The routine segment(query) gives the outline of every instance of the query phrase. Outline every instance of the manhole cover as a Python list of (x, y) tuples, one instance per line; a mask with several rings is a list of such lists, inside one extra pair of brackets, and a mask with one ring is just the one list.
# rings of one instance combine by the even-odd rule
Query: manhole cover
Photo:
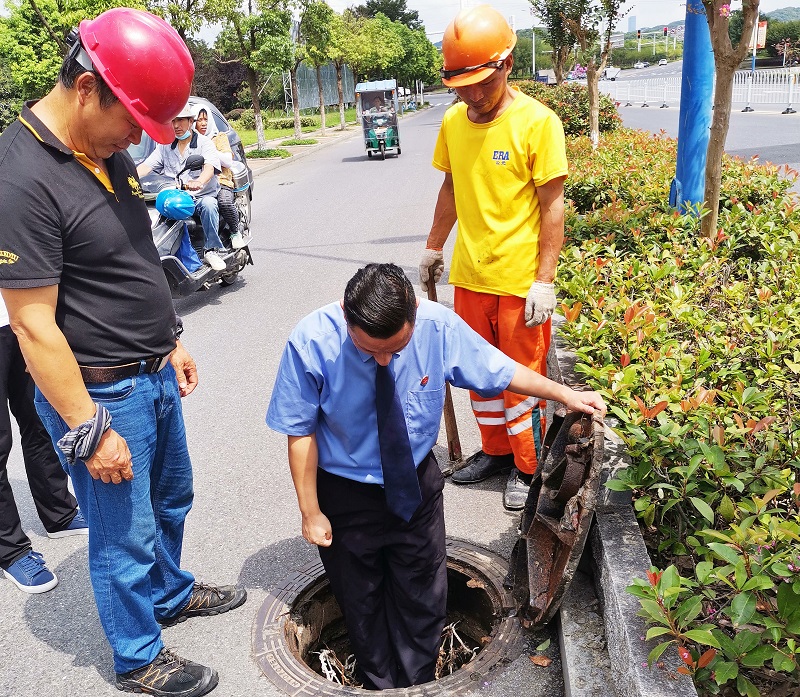
[[(346, 635), (340, 611), (332, 594), (321, 562), (317, 561), (300, 569), (270, 592), (256, 617), (253, 633), (254, 657), (262, 671), (278, 688), (290, 694), (315, 695), (372, 694), (376, 692), (338, 685), (327, 680), (312, 667), (320, 668), (316, 653), (326, 645), (346, 643)], [(461, 694), (476, 688), (476, 681), (482, 681), (493, 671), (516, 659), (524, 649), (523, 631), (517, 618), (511, 616), (514, 605), (511, 593), (503, 588), (503, 581), (508, 569), (506, 561), (488, 550), (460, 541), (448, 540), (448, 622), (458, 621), (458, 631), (474, 646), (482, 646), (472, 660), (453, 673), (435, 682), (409, 688), (385, 690), (381, 694), (413, 696), (431, 695), (436, 693)]]

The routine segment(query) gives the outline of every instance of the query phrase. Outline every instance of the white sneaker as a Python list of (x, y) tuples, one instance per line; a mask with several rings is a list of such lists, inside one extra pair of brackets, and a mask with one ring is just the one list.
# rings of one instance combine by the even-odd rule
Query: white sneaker
[(245, 246), (245, 242), (242, 235), (238, 231), (230, 235), (230, 239), (231, 247), (235, 250), (241, 249)]
[(217, 252), (213, 250), (207, 250), (204, 255), (204, 260), (213, 270), (217, 271), (221, 271), (226, 269), (226, 265), (225, 261), (221, 258)]

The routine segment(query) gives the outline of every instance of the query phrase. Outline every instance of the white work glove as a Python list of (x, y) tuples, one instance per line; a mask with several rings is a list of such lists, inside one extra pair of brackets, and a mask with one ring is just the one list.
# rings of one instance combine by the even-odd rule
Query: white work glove
[(434, 286), (441, 278), (444, 270), (443, 250), (438, 250), (426, 248), (420, 262), (419, 269), (420, 285), (422, 290), (427, 292), (428, 288), (428, 283), (432, 277)]
[(552, 315), (557, 302), (553, 283), (549, 283), (534, 281), (531, 286), (526, 299), (525, 315), (526, 327), (532, 327), (537, 326), (546, 322)]

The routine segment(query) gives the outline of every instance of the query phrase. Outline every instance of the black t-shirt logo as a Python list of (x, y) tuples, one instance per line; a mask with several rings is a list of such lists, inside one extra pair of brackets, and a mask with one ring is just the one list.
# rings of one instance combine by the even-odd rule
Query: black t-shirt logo
[(140, 185), (136, 178), (130, 175), (127, 180), (131, 189), (132, 195), (141, 199), (145, 199)]

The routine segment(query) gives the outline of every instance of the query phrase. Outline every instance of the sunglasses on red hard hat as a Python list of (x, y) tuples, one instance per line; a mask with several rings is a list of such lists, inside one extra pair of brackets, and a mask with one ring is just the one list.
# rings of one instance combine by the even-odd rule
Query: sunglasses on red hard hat
[(96, 73), (95, 68), (89, 56), (83, 48), (77, 28), (72, 28), (65, 42), (69, 48), (67, 59), (73, 59), (87, 71)]
[(505, 63), (505, 59), (502, 59), (494, 61), (490, 61), (479, 65), (457, 69), (449, 70), (441, 69), (441, 75), (443, 79), (451, 79), (454, 77), (475, 71), (482, 68), (491, 68), (498, 70), (502, 68)]

